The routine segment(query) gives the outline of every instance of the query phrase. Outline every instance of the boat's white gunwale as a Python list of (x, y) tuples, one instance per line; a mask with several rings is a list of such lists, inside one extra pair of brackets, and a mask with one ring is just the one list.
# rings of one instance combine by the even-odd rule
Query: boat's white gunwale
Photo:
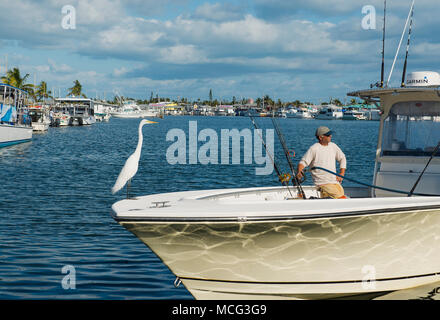
[[(120, 200), (112, 205), (112, 216), (116, 221), (125, 222), (131, 221), (136, 222), (144, 221), (151, 223), (155, 221), (162, 222), (227, 222), (267, 221), (294, 220), (329, 219), (382, 214), (392, 214), (431, 210), (440, 210), (440, 197), (396, 197), (374, 198), (369, 197), (344, 199), (296, 199), (292, 200), (276, 199), (266, 201), (251, 199), (234, 199), (234, 195), (243, 195), (255, 193), (257, 195), (273, 192), (286, 192), (284, 187), (256, 187), (254, 188), (244, 188), (201, 190), (154, 194), (142, 196), (137, 198)], [(163, 202), (167, 204), (163, 207), (154, 207), (154, 202)]]
[(118, 216), (115, 211), (112, 212), (112, 216), (117, 222), (124, 223), (129, 223), (133, 222), (140, 223), (156, 223), (160, 224), (165, 223), (181, 223), (196, 222), (205, 224), (216, 223), (223, 223), (227, 224), (234, 223), (262, 223), (299, 221), (312, 220), (318, 220), (339, 219), (365, 216), (399, 214), (412, 213), (426, 211), (439, 210), (440, 215), (440, 203), (439, 205), (427, 206), (419, 206), (370, 210), (316, 214), (294, 215), (262, 216), (245, 216), (247, 215), (220, 217), (221, 216), (203, 217), (182, 217), (172, 216), (168, 217), (160, 216)]

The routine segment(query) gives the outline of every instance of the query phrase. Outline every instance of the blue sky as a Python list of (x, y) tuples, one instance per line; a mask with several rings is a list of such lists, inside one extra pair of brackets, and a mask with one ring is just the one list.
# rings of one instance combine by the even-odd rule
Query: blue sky
[[(238, 0), (234, 1), (172, 0), (69, 0), (15, 1), (12, 7), (10, 1), (0, 0), (0, 74), (4, 73), (6, 55), (9, 68), (19, 67), (22, 72), (30, 74), (30, 82), (45, 80), (50, 89), (65, 95), (75, 80), (80, 80), (87, 96), (113, 98), (115, 93), (136, 98), (149, 98), (151, 93), (171, 98), (207, 99), (211, 88), (216, 99), (255, 98), (266, 94), (276, 99), (310, 101), (317, 103), (334, 98), (345, 99), (348, 91), (364, 88), (379, 80), (383, 9), (383, 0)], [(440, 2), (436, 0), (416, 0), (408, 71), (425, 70), (440, 71), (440, 22), (437, 17), (440, 12)], [(386, 76), (388, 75), (412, 0), (388, 0), (386, 59)], [(366, 4), (376, 7), (376, 29), (365, 30), (360, 26), (363, 18), (362, 9)], [(62, 29), (63, 14), (62, 7), (70, 4), (76, 12), (76, 29)], [(406, 37), (390, 85), (398, 85), (400, 81)]]

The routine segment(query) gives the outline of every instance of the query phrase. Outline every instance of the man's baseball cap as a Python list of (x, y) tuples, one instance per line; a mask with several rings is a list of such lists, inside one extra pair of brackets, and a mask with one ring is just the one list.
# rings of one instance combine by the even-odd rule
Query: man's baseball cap
[(316, 137), (326, 135), (324, 136), (329, 136), (333, 134), (333, 133), (329, 128), (324, 126), (321, 126), (317, 128), (316, 133), (315, 132)]

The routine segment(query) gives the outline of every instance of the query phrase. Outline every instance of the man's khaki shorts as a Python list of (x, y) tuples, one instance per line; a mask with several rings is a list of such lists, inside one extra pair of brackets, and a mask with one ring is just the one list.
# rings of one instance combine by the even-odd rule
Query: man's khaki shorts
[(330, 197), (334, 199), (336, 199), (345, 198), (344, 191), (343, 187), (339, 184), (325, 184), (327, 185), (322, 185), (318, 186), (318, 189), (321, 193), (321, 197), (324, 198)]

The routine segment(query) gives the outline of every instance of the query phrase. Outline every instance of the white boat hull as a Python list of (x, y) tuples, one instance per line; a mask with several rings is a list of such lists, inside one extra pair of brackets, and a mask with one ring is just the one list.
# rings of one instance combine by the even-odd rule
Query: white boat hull
[(0, 124), (0, 148), (12, 145), (30, 141), (32, 138), (32, 127), (26, 126), (15, 126)]
[(89, 117), (84, 117), (83, 120), (83, 125), (91, 125), (95, 123), (96, 123), (96, 118), (93, 116), (87, 116)]
[(315, 119), (320, 120), (337, 120), (342, 119), (342, 113), (337, 113), (339, 114), (329, 115), (323, 115), (321, 114), (316, 116)]
[[(440, 281), (440, 247), (436, 244), (440, 233), (440, 197), (407, 197), (298, 200), (283, 200), (287, 195), (285, 189), (278, 188), (186, 192), (154, 195), (116, 202), (112, 207), (115, 220), (138, 237), (143, 242), (150, 247), (182, 282), (196, 299), (283, 299), (328, 298), (346, 296), (379, 294)], [(163, 207), (155, 207), (159, 201), (170, 201)]]
[(99, 114), (95, 113), (95, 117), (97, 122), (108, 122), (110, 118), (111, 117), (109, 113), (101, 114)]
[(49, 124), (44, 122), (34, 122), (33, 121), (32, 126), (33, 131), (42, 132), (47, 131), (49, 127)]
[(137, 112), (133, 112), (127, 113), (122, 112), (118, 113), (113, 113), (110, 115), (116, 118), (137, 118), (156, 117), (157, 115), (157, 113), (148, 111), (141, 111)]
[(299, 111), (295, 116), (295, 118), (302, 119), (311, 119), (313, 118), (311, 114), (307, 112), (303, 113), (299, 113)]
[(112, 117), (119, 118), (140, 118), (144, 117), (143, 114), (139, 113), (111, 113)]

